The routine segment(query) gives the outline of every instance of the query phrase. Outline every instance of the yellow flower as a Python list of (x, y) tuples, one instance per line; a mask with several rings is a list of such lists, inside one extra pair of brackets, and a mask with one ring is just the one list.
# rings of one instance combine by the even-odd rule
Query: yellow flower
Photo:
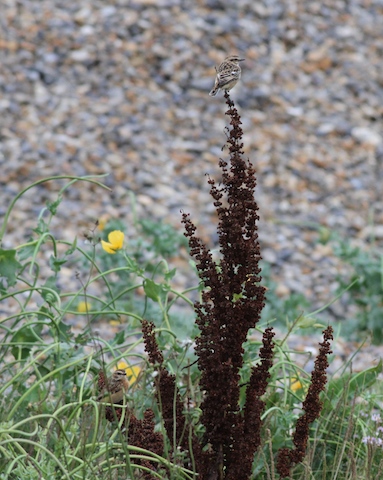
[(119, 326), (121, 325), (121, 321), (117, 320), (110, 320), (109, 323), (111, 326)]
[(90, 308), (90, 304), (89, 304), (85, 301), (80, 301), (77, 306), (77, 311), (80, 313), (86, 313), (88, 312)]
[(299, 379), (293, 378), (291, 380), (291, 390), (294, 392), (303, 388), (302, 384)]
[(290, 387), (293, 392), (297, 392), (298, 390), (302, 390), (303, 392), (307, 392), (308, 388), (307, 384), (302, 383), (300, 379), (295, 377), (292, 377)]
[(98, 229), (101, 231), (103, 231), (105, 228), (108, 221), (108, 217), (105, 215), (98, 219)]
[(106, 241), (101, 240), (102, 247), (107, 253), (114, 254), (117, 252), (115, 251), (122, 249), (124, 240), (124, 233), (118, 230), (116, 230), (109, 233), (108, 238), (109, 242), (104, 242)]
[(129, 366), (125, 361), (122, 361), (118, 362), (117, 367), (119, 369), (125, 370), (129, 381), (130, 386), (131, 385), (136, 382), (136, 381), (141, 370), (142, 369), (138, 366)]

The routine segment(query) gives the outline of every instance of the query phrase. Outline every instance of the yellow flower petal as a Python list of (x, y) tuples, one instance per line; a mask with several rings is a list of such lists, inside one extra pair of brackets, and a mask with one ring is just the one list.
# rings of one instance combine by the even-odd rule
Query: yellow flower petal
[(123, 247), (124, 237), (124, 233), (118, 230), (116, 230), (109, 233), (108, 238), (109, 242), (114, 245), (115, 249), (120, 249)]
[(98, 219), (98, 228), (101, 232), (102, 231), (104, 230), (106, 225), (108, 221), (108, 216), (105, 215)]
[[(121, 321), (117, 320), (110, 320), (109, 323), (111, 326), (119, 326), (121, 325)], [(123, 369), (125, 367), (118, 367), (119, 369)]]
[(119, 361), (117, 365), (117, 369), (126, 370), (126, 369), (130, 367), (129, 366), (125, 361)]
[(113, 254), (115, 254), (117, 250), (118, 250), (122, 249), (124, 240), (124, 233), (118, 230), (116, 230), (109, 233), (108, 238), (109, 242), (106, 242), (102, 240), (101, 241), (102, 248), (108, 253)]
[(290, 387), (293, 392), (297, 392), (299, 390), (307, 391), (308, 388), (306, 384), (302, 383), (300, 379), (295, 377), (292, 377)]
[(103, 249), (104, 249), (107, 253), (114, 254), (117, 252), (113, 249), (113, 245), (109, 243), (102, 240), (101, 239), (101, 244)]
[(131, 385), (136, 382), (140, 372), (141, 372), (141, 368), (138, 366), (129, 366), (125, 361), (122, 361), (118, 362), (117, 367), (118, 369), (122, 369), (126, 371), (129, 382), (130, 386)]
[(134, 366), (127, 369), (127, 377), (128, 375), (130, 385), (131, 385), (136, 382), (136, 381), (138, 378), (140, 371), (141, 373), (141, 368), (138, 366)]
[(89, 311), (90, 309), (90, 304), (89, 304), (85, 301), (80, 301), (77, 306), (77, 311), (80, 313), (85, 313)]
[(294, 380), (291, 384), (291, 388), (294, 392), (303, 388), (301, 382), (299, 380), (295, 379), (292, 380)]

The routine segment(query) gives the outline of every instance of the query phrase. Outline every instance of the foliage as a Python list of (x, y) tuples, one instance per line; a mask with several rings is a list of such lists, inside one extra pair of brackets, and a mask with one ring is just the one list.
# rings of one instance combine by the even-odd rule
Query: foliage
[[(122, 475), (136, 475), (136, 468), (126, 463), (126, 455), (136, 459), (148, 456), (168, 470), (177, 472), (177, 478), (184, 478), (184, 469), (174, 466), (164, 458), (136, 447), (128, 447), (123, 443), (118, 429), (107, 429), (95, 398), (95, 380), (100, 370), (108, 370), (122, 359), (133, 369), (146, 363), (138, 347), (142, 340), (138, 327), (144, 313), (158, 320), (158, 326), (164, 330), (164, 344), (175, 338), (171, 331), (172, 309), (182, 301), (184, 310), (183, 319), (191, 325), (192, 318), (191, 303), (183, 294), (172, 289), (170, 282), (175, 273), (168, 266), (165, 258), (158, 256), (159, 244), (152, 248), (149, 238), (142, 235), (129, 256), (119, 249), (112, 255), (103, 250), (99, 244), (100, 236), (108, 237), (107, 229), (114, 230), (113, 223), (100, 233), (95, 224), (83, 240), (74, 239), (72, 243), (58, 239), (50, 230), (50, 224), (59, 207), (66, 189), (72, 187), (74, 180), (70, 180), (61, 190), (57, 201), (43, 209), (32, 237), (24, 244), (11, 249), (3, 249), (0, 259), (0, 273), (2, 281), (1, 309), (8, 314), (1, 320), (0, 381), (0, 471), (4, 478), (38, 478), (52, 476), (56, 478), (99, 478), (100, 473), (107, 478), (115, 471)], [(149, 397), (143, 397), (145, 383), (150, 391), (150, 368), (140, 375), (140, 388), (131, 387), (129, 401), (139, 404), (138, 414), (153, 403)], [(97, 335), (96, 330), (98, 323), (110, 322), (110, 339)], [(73, 271), (71, 280), (63, 275), (63, 266)], [(16, 202), (12, 202), (5, 216), (7, 222)], [(180, 341), (173, 340), (174, 349), (179, 349)], [(0, 231), (3, 236), (6, 231), (6, 222)], [(157, 242), (161, 243), (161, 235), (156, 235)], [(167, 238), (171, 229), (166, 227)]]
[(365, 250), (359, 247), (353, 247), (349, 241), (336, 240), (334, 251), (346, 263), (351, 267), (351, 272), (349, 276), (339, 276), (338, 280), (339, 284), (339, 291), (352, 284), (348, 294), (348, 302), (356, 307), (357, 312), (354, 320), (348, 318), (348, 330), (352, 332), (358, 332), (358, 334), (367, 332), (371, 333), (373, 343), (382, 345), (383, 341), (382, 321), (383, 315), (383, 253), (377, 249), (372, 248)]

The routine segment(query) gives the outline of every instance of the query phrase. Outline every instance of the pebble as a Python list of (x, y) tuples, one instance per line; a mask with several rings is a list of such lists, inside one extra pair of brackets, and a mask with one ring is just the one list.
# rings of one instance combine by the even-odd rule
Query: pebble
[(351, 129), (351, 134), (358, 142), (376, 147), (382, 144), (383, 140), (382, 136), (377, 132), (369, 128), (361, 127), (355, 127)]

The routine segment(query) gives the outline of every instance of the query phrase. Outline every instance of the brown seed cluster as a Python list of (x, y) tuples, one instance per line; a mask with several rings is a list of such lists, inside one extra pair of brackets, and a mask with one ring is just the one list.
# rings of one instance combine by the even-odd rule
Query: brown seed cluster
[(324, 332), (324, 340), (320, 345), (319, 354), (315, 362), (315, 366), (311, 376), (311, 383), (307, 393), (305, 401), (303, 403), (303, 409), (305, 413), (298, 419), (293, 437), (294, 449), (283, 448), (278, 452), (277, 469), (282, 478), (289, 477), (292, 466), (302, 461), (305, 454), (309, 437), (309, 430), (310, 424), (319, 417), (323, 404), (318, 395), (324, 390), (327, 381), (326, 370), (328, 366), (327, 356), (332, 353), (330, 346), (330, 340), (333, 340), (333, 330), (330, 325)]

